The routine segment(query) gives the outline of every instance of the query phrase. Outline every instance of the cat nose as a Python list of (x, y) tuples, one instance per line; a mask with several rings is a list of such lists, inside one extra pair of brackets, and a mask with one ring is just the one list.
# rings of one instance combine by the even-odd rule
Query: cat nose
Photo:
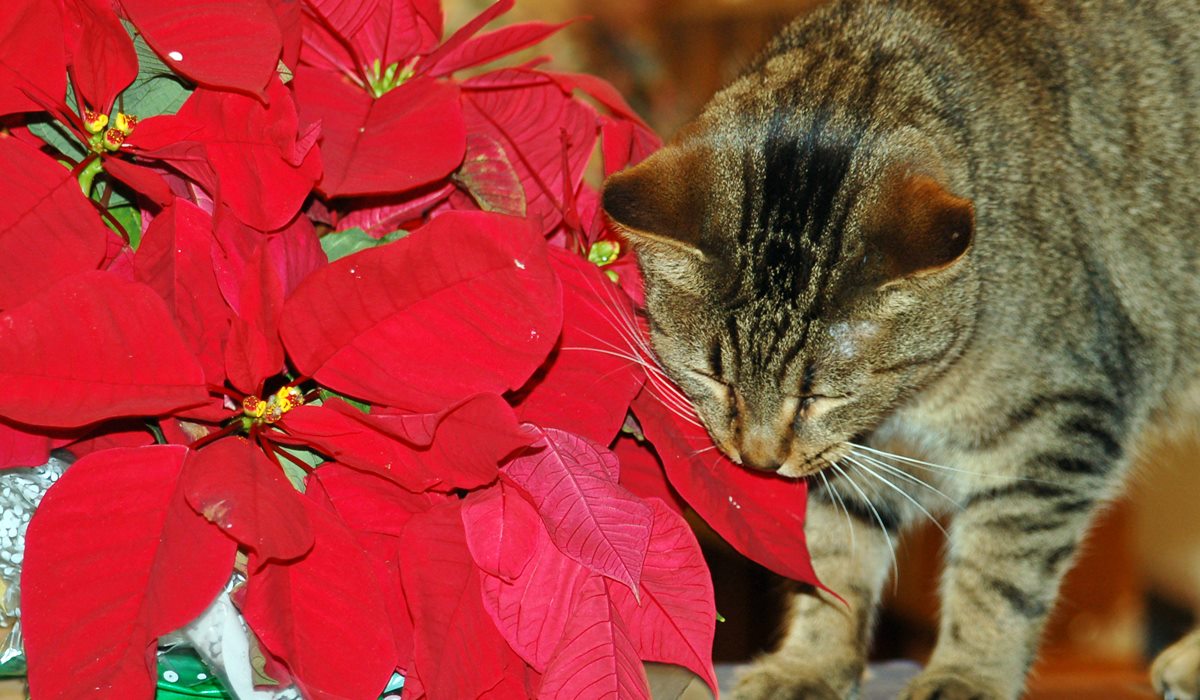
[(777, 432), (768, 428), (755, 428), (743, 432), (738, 450), (743, 465), (766, 471), (777, 471), (787, 459), (790, 449), (786, 441), (781, 440)]

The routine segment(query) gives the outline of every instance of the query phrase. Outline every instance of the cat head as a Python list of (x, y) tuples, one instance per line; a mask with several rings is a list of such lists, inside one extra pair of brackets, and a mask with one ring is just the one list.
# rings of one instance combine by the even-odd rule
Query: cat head
[(664, 368), (687, 395), (719, 448), (737, 462), (791, 476), (811, 474), (846, 452), (843, 443), (870, 431), (961, 350), (973, 318), (974, 280), (970, 260), (974, 229), (973, 203), (951, 191), (944, 165), (926, 140), (908, 129), (877, 136), (820, 114), (807, 118), (777, 112), (770, 118), (701, 119), (646, 162), (610, 178), (603, 193), (604, 210), (634, 246), (645, 281), (652, 344)]

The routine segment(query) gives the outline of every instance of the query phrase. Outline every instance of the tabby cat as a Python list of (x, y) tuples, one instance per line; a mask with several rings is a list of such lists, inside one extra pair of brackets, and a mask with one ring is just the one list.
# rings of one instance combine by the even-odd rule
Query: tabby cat
[[(892, 539), (927, 513), (952, 515), (938, 641), (929, 663), (904, 694), (911, 699), (1018, 698), (1064, 574), (1097, 511), (1118, 493), (1149, 428), (1175, 408), (1200, 371), (1200, 0), (833, 0), (787, 28), (746, 73), (724, 90), (659, 153), (606, 183), (603, 207), (634, 243), (646, 282), (652, 344), (663, 367), (685, 392), (722, 452), (745, 466), (812, 480), (807, 532), (817, 575), (849, 602), (848, 608), (812, 590), (793, 598), (790, 625), (778, 650), (756, 662), (735, 691), (738, 698), (853, 698), (858, 691), (877, 602), (893, 561)], [(1161, 692), (1194, 699), (1200, 691), (1200, 635), (1194, 633), (1166, 653), (1152, 673)]]

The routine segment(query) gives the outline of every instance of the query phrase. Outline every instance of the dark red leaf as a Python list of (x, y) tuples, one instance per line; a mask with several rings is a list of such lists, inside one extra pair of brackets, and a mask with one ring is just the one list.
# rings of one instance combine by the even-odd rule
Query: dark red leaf
[(152, 49), (175, 72), (206, 88), (237, 91), (273, 101), (275, 97), (267, 94), (267, 85), (273, 78), (280, 56), (282, 39), (275, 15), (266, 0), (183, 0), (167, 3), (156, 0), (122, 0), (122, 5), (130, 20), (144, 36)]
[(221, 386), (226, 380), (222, 349), (228, 336), (232, 312), (221, 296), (213, 270), (212, 250), (214, 243), (211, 217), (198, 207), (182, 199), (177, 199), (152, 220), (134, 257), (133, 264), (136, 279), (149, 285), (163, 298), (188, 347), (202, 363), (207, 383)]
[(552, 540), (565, 554), (592, 570), (625, 584), (633, 590), (637, 590), (653, 517), (648, 506), (617, 484), (616, 464), (613, 455), (605, 449), (578, 436), (553, 429), (534, 429), (542, 436), (533, 446), (505, 466), (504, 473), (532, 498)]
[[(550, 232), (561, 223), (568, 190), (574, 190), (581, 182), (586, 164), (591, 156), (599, 123), (596, 111), (583, 102), (574, 100), (549, 78), (540, 73), (519, 69), (504, 69), (468, 81), (463, 92), (463, 110), (468, 132), (486, 134), (500, 142), (519, 173), (525, 190), (528, 216), (540, 222), (543, 232)], [(563, 173), (564, 138), (566, 143), (570, 173)]]
[(43, 110), (47, 104), (62, 104), (66, 88), (66, 61), (61, 3), (43, 0), (13, 0), (6, 4), (4, 13), (0, 15), (0, 116), (18, 112)]
[[(820, 586), (807, 551), (803, 528), (807, 494), (806, 482), (751, 471), (734, 464), (713, 448), (711, 439), (695, 418), (685, 420), (663, 405), (664, 398), (653, 393), (648, 385), (632, 405), (646, 436), (654, 445), (664, 465), (671, 484), (696, 512), (738, 551), (779, 574)], [(660, 387), (659, 391), (668, 392), (670, 388)]]
[(135, 164), (120, 158), (104, 158), (104, 165), (105, 172), (136, 191), (144, 195), (157, 205), (164, 206), (170, 204), (173, 198), (173, 194), (169, 186), (160, 174), (149, 168)]
[(432, 76), (444, 76), (460, 70), (482, 65), (537, 44), (569, 25), (572, 21), (553, 24), (539, 21), (514, 24), (474, 37), (441, 56), (433, 66), (423, 69)]
[(314, 532), (301, 497), (284, 475), (280, 466), (271, 462), (261, 451), (241, 438), (230, 436), (190, 453), (183, 471), (181, 485), (190, 506), (229, 536), (253, 552), (258, 563), (292, 560), (305, 554), (313, 547)]
[(400, 198), (379, 198), (368, 200), (368, 204), (356, 207), (338, 220), (337, 227), (339, 231), (354, 228), (360, 228), (369, 235), (378, 239), (411, 223), (419, 220), (447, 198), (455, 189), (454, 184), (444, 184), (411, 191)]
[(161, 299), (146, 285), (122, 281), (109, 273), (89, 272), (63, 280), (28, 303), (0, 314), (0, 406), (0, 415), (25, 424), (72, 428), (112, 417), (158, 415), (204, 402), (207, 398), (203, 370), (187, 348)]
[(315, 497), (320, 493), (346, 524), (355, 531), (399, 537), (412, 517), (444, 503), (451, 502), (452, 497), (431, 492), (416, 493), (400, 488), (376, 476), (338, 464), (324, 464), (308, 478), (308, 493)]
[(511, 582), (521, 575), (534, 555), (539, 533), (545, 530), (536, 512), (514, 488), (502, 483), (471, 494), (463, 501), (462, 514), (467, 544), (474, 560), (482, 571), (505, 582)]
[(681, 665), (700, 676), (717, 695), (718, 689), (711, 656), (716, 622), (716, 612), (712, 580), (698, 542), (689, 525), (677, 512), (660, 500), (649, 501), (654, 513), (654, 524), (643, 572), (640, 602), (623, 586), (609, 585), (610, 596), (628, 630), (638, 655), (643, 660)]
[(513, 697), (510, 689), (506, 695), (498, 686), (510, 686), (519, 677), (523, 663), (499, 634), (483, 607), (478, 570), (468, 551), (459, 503), (453, 502), (412, 518), (401, 539), (401, 576), (415, 631), (413, 668), (419, 674), (424, 691), (432, 698), (476, 698), (494, 692), (496, 697)]
[(285, 662), (304, 696), (316, 700), (364, 700), (377, 698), (398, 662), (391, 626), (380, 623), (389, 619), (382, 589), (367, 556), (350, 531), (336, 516), (307, 499), (302, 499), (313, 527), (314, 545), (306, 556), (285, 564), (267, 563), (249, 577), (243, 613), (252, 630), (271, 653)]
[(425, 78), (412, 80), (376, 99), (363, 89), (347, 81), (341, 74), (302, 66), (297, 72), (295, 82), (301, 117), (306, 121), (321, 121), (323, 134), (321, 146), (326, 170), (317, 188), (328, 197), (385, 194), (409, 190), (444, 178), (462, 162), (466, 135), (457, 86)]
[(479, 392), (502, 393), (522, 385), (543, 361), (561, 328), (561, 293), (557, 279), (547, 263), (544, 243), (522, 220), (479, 213), (450, 213), (437, 217), (423, 229), (399, 241), (346, 256), (311, 275), (286, 302), (281, 330), (285, 345), (298, 369), (334, 390), (377, 404), (395, 406), (416, 412), (437, 411)]
[(650, 695), (644, 668), (622, 620), (609, 595), (604, 579), (599, 576), (591, 576), (584, 583), (578, 595), (562, 639), (544, 674), (538, 698), (550, 700), (574, 700), (599, 697), (649, 699)]
[[(584, 582), (591, 575), (583, 566), (563, 554), (551, 541), (535, 510), (519, 498), (508, 499), (506, 522), (531, 530), (533, 540), (526, 545), (528, 550), (522, 557), (516, 547), (500, 554), (508, 556), (498, 562), (499, 568), (509, 568), (520, 559), (528, 559), (521, 571), (510, 580), (486, 574), (482, 576), (483, 603), (498, 629), (512, 648), (534, 669), (544, 672), (558, 646)], [(464, 507), (464, 522), (472, 517)], [(468, 544), (473, 530), (468, 524)], [(481, 521), (478, 525), (481, 531), (486, 525)]]
[(669, 484), (663, 466), (649, 445), (640, 443), (632, 437), (623, 435), (618, 438), (613, 449), (621, 465), (620, 484), (642, 499), (658, 498), (676, 512), (682, 514), (686, 504)]
[(172, 445), (101, 451), (77, 461), (47, 493), (29, 526), (22, 578), (22, 621), (29, 664), (29, 688), (40, 698), (151, 697), (155, 684), (157, 638), (186, 624), (210, 604), (231, 575), (236, 545), (186, 506), (177, 484), (186, 449)]
[(634, 349), (637, 335), (632, 302), (622, 290), (611, 282), (597, 266), (579, 256), (558, 248), (551, 248), (551, 263), (564, 287), (564, 319), (561, 339), (554, 353), (529, 388), (523, 393), (517, 411), (522, 419), (542, 426), (558, 428), (584, 436), (600, 444), (610, 444), (623, 424), (630, 403), (646, 379), (640, 353)]
[(105, 257), (108, 233), (98, 214), (82, 195), (78, 183), (68, 170), (49, 157), (15, 138), (0, 136), (0, 194), (5, 204), (0, 210), (0, 309), (11, 309), (57, 281), (78, 272), (97, 269)]
[(67, 0), (63, 4), (65, 15), (64, 29), (67, 39), (68, 60), (76, 96), (82, 98), (82, 103), (96, 112), (107, 115), (110, 111), (115, 97), (133, 82), (138, 72), (138, 63), (132, 42), (112, 8), (112, 4), (103, 0)]
[(101, 423), (95, 430), (88, 431), (77, 439), (62, 446), (77, 458), (96, 452), (116, 448), (130, 448), (148, 446), (156, 444), (155, 438), (144, 419), (132, 418)]

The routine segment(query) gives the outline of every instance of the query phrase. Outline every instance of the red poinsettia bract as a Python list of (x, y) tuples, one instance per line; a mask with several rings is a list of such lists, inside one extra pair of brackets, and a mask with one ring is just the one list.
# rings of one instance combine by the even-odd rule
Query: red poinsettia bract
[(22, 586), (29, 681), (35, 697), (149, 697), (154, 684), (156, 639), (193, 620), (228, 586), (272, 680), (314, 698), (373, 698), (396, 671), (405, 675), (404, 698), (649, 696), (643, 661), (679, 664), (716, 689), (710, 654), (716, 619), (711, 583), (696, 540), (681, 515), (682, 497), (738, 548), (781, 573), (815, 583), (802, 540), (804, 484), (750, 474), (721, 458), (644, 343), (637, 267), (599, 210), (599, 197), (583, 175), (598, 143), (606, 175), (648, 155), (658, 140), (608, 84), (590, 76), (545, 71), (539, 63), (456, 76), (547, 37), (562, 26), (534, 22), (483, 31), (512, 1), (499, 1), (446, 38), (437, 0), (122, 0), (16, 1), (0, 28), (0, 383), (0, 468), (39, 464), (57, 447), (79, 458), (47, 495), (29, 528)]

